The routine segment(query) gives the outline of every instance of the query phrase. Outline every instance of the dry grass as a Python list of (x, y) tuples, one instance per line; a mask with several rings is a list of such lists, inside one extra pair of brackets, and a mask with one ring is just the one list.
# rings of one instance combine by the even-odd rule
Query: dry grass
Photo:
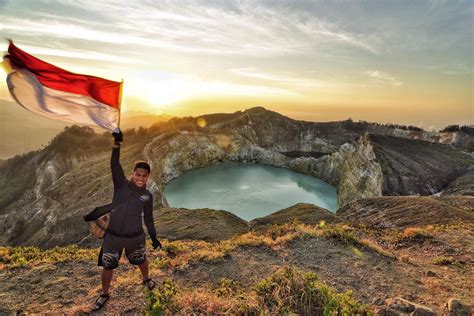
[(451, 265), (456, 264), (456, 260), (451, 256), (439, 256), (432, 259), (432, 263), (438, 265)]
[(395, 259), (396, 257), (395, 255), (381, 247), (381, 246), (377, 244), (373, 241), (367, 238), (361, 238), (360, 240), (359, 238), (359, 243), (365, 247), (372, 250), (377, 253), (383, 256), (391, 259)]
[(293, 267), (283, 267), (269, 277), (246, 289), (242, 288), (240, 284), (232, 280), (222, 279), (220, 288), (212, 289), (207, 287), (184, 289), (178, 287), (169, 279), (156, 290), (148, 294), (147, 315), (190, 315), (243, 314), (260, 315), (281, 314), (326, 315), (351, 315), (355, 314), (364, 315), (370, 313), (368, 306), (361, 304), (354, 299), (351, 292), (339, 293), (318, 280), (317, 276), (312, 273), (305, 273)]
[[(157, 258), (151, 262), (151, 268), (156, 269), (184, 269), (191, 264), (202, 262), (214, 262), (225, 258), (230, 255), (232, 251), (239, 247), (267, 247), (277, 250), (284, 246), (290, 241), (300, 238), (331, 238), (339, 240), (349, 246), (361, 246), (377, 252), (386, 257), (393, 258), (390, 253), (370, 240), (356, 237), (356, 230), (352, 227), (344, 224), (328, 225), (322, 222), (317, 225), (307, 225), (293, 222), (282, 225), (275, 225), (266, 230), (259, 233), (249, 232), (221, 242), (213, 243), (202, 241), (162, 241), (163, 249), (156, 252)], [(99, 249), (83, 249), (72, 245), (65, 247), (57, 247), (45, 250), (34, 247), (0, 247), (0, 268), (9, 268), (21, 266), (30, 266), (42, 263), (55, 263), (64, 261), (95, 260)]]
[(409, 227), (404, 230), (400, 235), (400, 240), (424, 240), (433, 238), (432, 232), (434, 228), (432, 225), (428, 225), (430, 226), (422, 227)]
[(345, 244), (350, 247), (357, 246), (372, 250), (388, 258), (394, 259), (395, 256), (371, 240), (366, 238), (360, 238), (356, 236), (356, 230), (352, 227), (344, 224), (328, 225), (321, 223), (317, 225), (307, 225), (294, 222), (281, 225), (273, 225), (268, 229), (259, 233), (253, 232), (249, 232), (235, 237), (231, 239), (215, 243), (200, 241), (175, 241), (171, 242), (164, 240), (162, 250), (158, 252), (158, 258), (152, 261), (152, 266), (157, 269), (177, 269), (181, 270), (186, 268), (190, 265), (200, 262), (214, 262), (227, 258), (236, 248), (243, 247), (268, 247), (274, 250), (278, 250), (285, 246), (290, 241), (301, 238), (328, 238), (335, 239)]
[(3, 268), (11, 268), (37, 265), (47, 263), (55, 263), (67, 261), (92, 260), (96, 258), (99, 249), (91, 249), (79, 248), (75, 245), (70, 245), (65, 247), (56, 247), (44, 250), (34, 246), (24, 247), (0, 247), (0, 262), (3, 266)]

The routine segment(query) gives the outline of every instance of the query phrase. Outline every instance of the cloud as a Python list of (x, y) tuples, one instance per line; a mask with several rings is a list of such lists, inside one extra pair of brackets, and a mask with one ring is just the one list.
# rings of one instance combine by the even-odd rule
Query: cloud
[(474, 74), (474, 70), (472, 66), (468, 66), (462, 63), (448, 63), (444, 64), (431, 66), (428, 66), (427, 69), (433, 70), (446, 75), (472, 75)]
[(403, 84), (404, 83), (397, 79), (393, 76), (387, 73), (377, 70), (371, 70), (363, 72), (363, 74), (375, 80), (380, 83), (384, 83), (397, 87), (403, 85)]
[[(362, 50), (374, 54), (378, 53), (377, 42), (369, 39), (373, 37), (344, 30), (335, 23), (330, 23), (309, 13), (276, 6), (265, 6), (262, 2), (247, 1), (231, 2), (222, 4), (195, 2), (184, 3), (180, 1), (158, 2), (130, 2), (125, 5), (117, 5), (116, 1), (83, 1), (58, 1), (61, 5), (71, 7), (70, 12), (83, 11), (101, 15), (101, 22), (92, 19), (90, 25), (85, 17), (62, 16), (56, 13), (39, 12), (26, 19), (22, 17), (1, 16), (0, 30), (26, 35), (34, 33), (41, 37), (48, 36), (58, 38), (87, 40), (110, 44), (127, 45), (136, 45), (186, 53), (199, 53), (219, 55), (269, 56), (278, 55), (299, 55), (313, 52), (315, 48), (330, 45)], [(54, 9), (54, 2), (50, 6)]]
[(240, 76), (254, 78), (262, 80), (269, 81), (285, 85), (304, 88), (319, 87), (324, 87), (328, 84), (313, 79), (309, 79), (289, 76), (275, 75), (258, 71), (254, 68), (235, 68), (228, 70), (232, 73), (236, 74)]
[(105, 61), (112, 62), (130, 64), (140, 64), (144, 63), (135, 59), (127, 58), (114, 55), (91, 51), (66, 50), (58, 49), (47, 48), (25, 45), (21, 45), (21, 49), (23, 49), (29, 53), (36, 55), (42, 55), (64, 57), (75, 58), (89, 60)]

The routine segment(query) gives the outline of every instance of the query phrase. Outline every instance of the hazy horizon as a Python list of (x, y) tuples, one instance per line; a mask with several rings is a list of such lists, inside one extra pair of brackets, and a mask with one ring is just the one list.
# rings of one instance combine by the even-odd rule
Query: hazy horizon
[[(0, 130), (0, 134), (4, 139), (13, 141), (3, 141), (0, 145), (0, 159), (9, 159), (16, 155), (43, 148), (56, 135), (62, 131), (64, 127), (74, 125), (74, 123), (62, 122), (49, 119), (30, 112), (22, 108), (15, 103), (11, 101), (0, 100)], [(128, 111), (123, 114), (122, 127), (125, 130), (129, 128), (142, 126), (149, 127), (155, 121), (152, 119), (166, 118), (170, 114), (164, 113), (158, 115), (149, 112), (139, 111)], [(413, 124), (404, 124), (397, 122), (380, 122), (363, 119), (359, 119), (355, 117), (348, 117), (335, 120), (322, 120), (313, 122), (322, 122), (346, 120), (350, 118), (356, 121), (367, 121), (371, 123), (389, 124), (412, 125)], [(228, 112), (220, 111), (218, 112), (211, 112), (202, 114), (225, 113), (231, 113), (235, 111)], [(447, 125), (435, 130), (424, 129), (430, 131), (438, 131), (449, 125)], [(98, 132), (106, 131), (97, 127), (93, 128)], [(298, 118), (287, 116), (293, 119), (298, 119)], [(302, 120), (311, 121), (307, 119)]]

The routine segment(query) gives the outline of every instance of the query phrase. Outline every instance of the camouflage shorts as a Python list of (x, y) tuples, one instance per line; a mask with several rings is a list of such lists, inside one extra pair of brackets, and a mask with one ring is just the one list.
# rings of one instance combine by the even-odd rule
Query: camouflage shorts
[(121, 256), (124, 249), (127, 258), (130, 263), (134, 265), (140, 265), (146, 260), (145, 233), (137, 237), (127, 238), (114, 236), (110, 234), (105, 235), (98, 259), (98, 265), (102, 266), (106, 269), (111, 270), (115, 269), (118, 265)]

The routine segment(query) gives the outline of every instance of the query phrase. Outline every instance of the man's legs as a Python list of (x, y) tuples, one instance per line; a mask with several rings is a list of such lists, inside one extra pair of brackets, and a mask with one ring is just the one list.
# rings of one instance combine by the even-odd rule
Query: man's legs
[(113, 270), (109, 270), (104, 268), (102, 271), (101, 275), (102, 289), (102, 293), (105, 294), (109, 294), (110, 286), (113, 275)]
[(146, 256), (145, 239), (145, 235), (143, 234), (135, 238), (127, 239), (125, 250), (126, 255), (130, 263), (139, 267), (144, 281), (149, 279), (149, 262)]
[(144, 281), (149, 279), (149, 262), (147, 257), (143, 263), (139, 265), (140, 270)]

